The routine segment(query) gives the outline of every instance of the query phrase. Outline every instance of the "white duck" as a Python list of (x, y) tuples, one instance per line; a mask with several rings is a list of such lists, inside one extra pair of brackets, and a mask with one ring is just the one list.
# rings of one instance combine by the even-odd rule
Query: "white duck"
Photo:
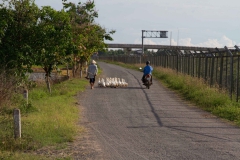
[(104, 79), (102, 78), (101, 82), (101, 86), (104, 87), (106, 87)]
[(105, 83), (106, 87), (108, 87), (110, 86), (109, 79), (109, 78), (106, 78), (106, 85)]
[(114, 80), (117, 88), (119, 85), (117, 78), (116, 76), (114, 79)]
[(99, 77), (98, 86), (101, 87), (101, 81)]
[(123, 86), (121, 81), (119, 77), (118, 79), (118, 83), (119, 87), (122, 87)]
[(115, 79), (113, 78), (111, 78), (111, 87), (117, 88), (116, 87)]
[(128, 83), (126, 83), (125, 79), (122, 79), (123, 86), (126, 87), (128, 86)]

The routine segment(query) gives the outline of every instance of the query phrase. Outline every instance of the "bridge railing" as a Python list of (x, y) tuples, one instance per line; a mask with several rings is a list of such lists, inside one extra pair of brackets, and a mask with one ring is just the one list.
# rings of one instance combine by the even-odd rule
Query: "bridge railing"
[(215, 49), (215, 51), (209, 51), (205, 52), (201, 51), (174, 50), (164, 50), (158, 53), (158, 55), (139, 56), (130, 56), (126, 55), (116, 56), (110, 56), (98, 57), (103, 60), (108, 60), (121, 62), (131, 64), (142, 64), (149, 60), (154, 67), (161, 66), (159, 67), (169, 68), (175, 70), (176, 72), (192, 76), (192, 77), (196, 77), (200, 79), (204, 79), (207, 84), (211, 87), (214, 87), (227, 90), (231, 99), (234, 100), (239, 101), (240, 95), (240, 88), (239, 84), (240, 76), (240, 52), (239, 48), (235, 45), (235, 49), (228, 49), (226, 46), (223, 51), (223, 49)]

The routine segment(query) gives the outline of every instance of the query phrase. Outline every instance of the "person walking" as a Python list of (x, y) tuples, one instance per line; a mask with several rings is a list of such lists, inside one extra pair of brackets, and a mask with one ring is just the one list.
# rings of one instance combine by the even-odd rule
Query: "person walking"
[(90, 65), (88, 66), (87, 77), (89, 78), (89, 82), (92, 90), (94, 88), (95, 78), (96, 74), (97, 76), (98, 71), (97, 64), (96, 66), (96, 61), (92, 60)]

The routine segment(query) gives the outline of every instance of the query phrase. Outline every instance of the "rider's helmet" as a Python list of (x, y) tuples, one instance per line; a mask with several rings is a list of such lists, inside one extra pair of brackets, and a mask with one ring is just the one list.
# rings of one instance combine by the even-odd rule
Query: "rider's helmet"
[(149, 65), (150, 63), (150, 61), (146, 61), (146, 65)]

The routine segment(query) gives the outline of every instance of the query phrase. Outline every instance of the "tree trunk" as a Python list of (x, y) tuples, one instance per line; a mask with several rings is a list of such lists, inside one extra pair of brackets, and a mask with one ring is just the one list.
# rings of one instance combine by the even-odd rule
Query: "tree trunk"
[(46, 77), (46, 82), (49, 93), (51, 93), (51, 89), (50, 82), (49, 78), (50, 78), (48, 74)]
[(76, 65), (76, 64), (75, 61), (72, 68), (72, 73), (74, 78), (76, 74), (75, 75)]
[(73, 75), (73, 77), (76, 77), (77, 71), (79, 67), (79, 62), (75, 61), (73, 65), (73, 71), (72, 69)]
[(47, 87), (47, 88), (49, 92), (50, 94), (51, 92), (50, 80), (50, 76), (52, 69), (52, 65), (47, 66), (49, 65), (47, 65), (43, 68), (45, 72), (45, 80)]
[(66, 66), (67, 70), (67, 77), (69, 78), (70, 77), (69, 74), (69, 69), (68, 62)]
[(82, 78), (82, 70), (80, 68), (80, 78)]
[(79, 63), (80, 73), (80, 78), (82, 78), (82, 63), (83, 62)]
[(87, 66), (88, 64), (86, 60), (85, 64), (86, 62), (85, 68), (85, 72), (87, 76), (88, 72), (87, 74), (88, 69)]

